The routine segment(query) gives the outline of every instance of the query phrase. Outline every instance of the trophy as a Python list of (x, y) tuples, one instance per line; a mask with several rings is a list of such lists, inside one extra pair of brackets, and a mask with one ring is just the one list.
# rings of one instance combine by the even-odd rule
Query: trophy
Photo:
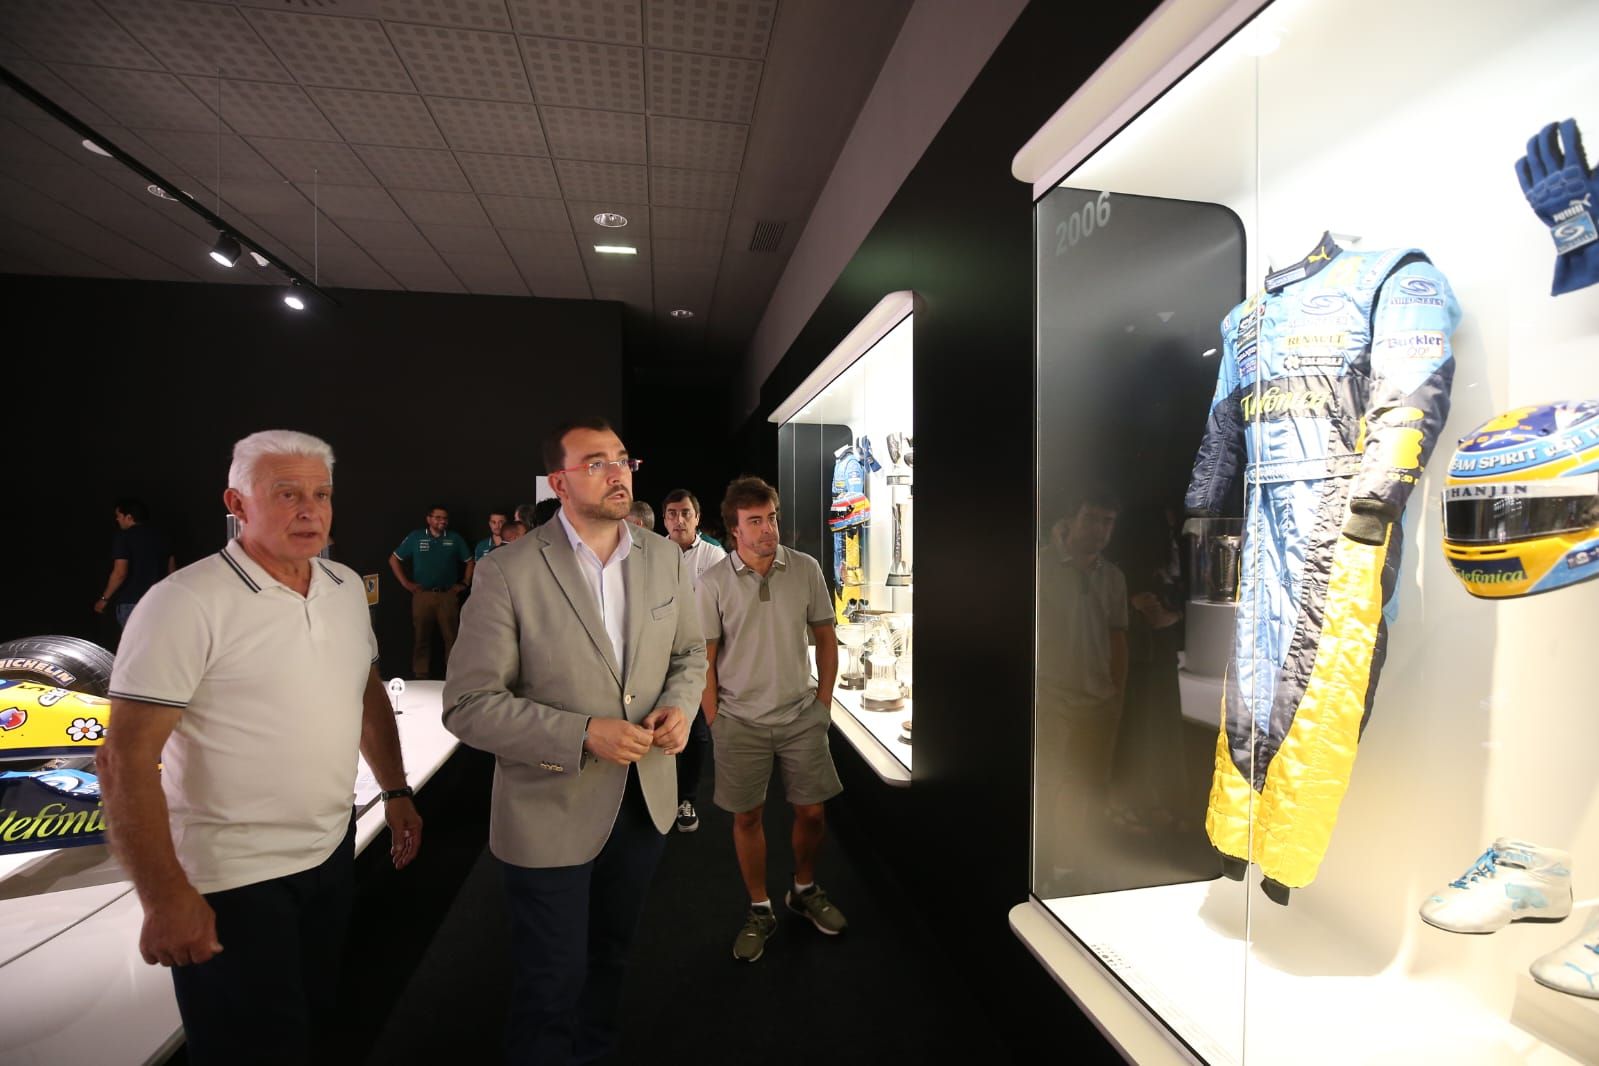
[(904, 705), (904, 691), (897, 677), (895, 668), (899, 657), (899, 643), (894, 630), (885, 617), (873, 624), (870, 640), (871, 649), (865, 658), (871, 670), (860, 701), (864, 709), (878, 711), (902, 709)]
[(913, 499), (912, 476), (914, 438), (908, 434), (892, 433), (887, 436), (887, 447), (892, 466), (886, 480), (890, 487), (893, 518), (893, 561), (885, 583), (890, 586), (908, 586), (912, 584), (912, 505)]
[(838, 640), (843, 649), (844, 655), (837, 683), (838, 687), (845, 690), (858, 690), (866, 687), (866, 678), (861, 657), (861, 650), (867, 639), (866, 627), (857, 623), (843, 623), (835, 627)]

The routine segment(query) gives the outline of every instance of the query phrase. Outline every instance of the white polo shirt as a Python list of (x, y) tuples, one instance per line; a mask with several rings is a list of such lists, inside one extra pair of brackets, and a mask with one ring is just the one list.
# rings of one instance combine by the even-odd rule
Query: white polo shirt
[(343, 840), (351, 814), (366, 681), (378, 653), (362, 582), (352, 570), (336, 562), (313, 560), (310, 590), (305, 597), (272, 578), (235, 542), (159, 582), (141, 600), (122, 637), (110, 684), (110, 697), (182, 708), (179, 722), (162, 753), (162, 779), (177, 856), (190, 881), (202, 893), (222, 891), (310, 869), (325, 861)]
[(721, 547), (706, 540), (703, 536), (697, 534), (694, 544), (683, 553), (683, 562), (690, 575), (692, 588), (698, 589), (701, 576), (709, 569), (729, 554)]

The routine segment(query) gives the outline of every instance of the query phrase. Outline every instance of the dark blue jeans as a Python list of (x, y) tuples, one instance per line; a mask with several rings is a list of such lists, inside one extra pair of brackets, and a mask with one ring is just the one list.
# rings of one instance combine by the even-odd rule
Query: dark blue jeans
[(216, 915), (217, 937), (225, 949), (206, 963), (172, 968), (173, 982), (186, 1036), (188, 1061), (195, 1064), (281, 1064), (321, 1062), (330, 1054), (339, 974), (353, 896), (354, 818), (344, 839), (328, 860), (309, 870), (204, 896)]
[(711, 734), (702, 713), (695, 713), (690, 729), (690, 736), (684, 750), (677, 758), (677, 773), (679, 800), (697, 804), (697, 787), (702, 775), (706, 754), (711, 744)]
[(628, 950), (635, 934), (647, 889), (666, 842), (649, 817), (636, 772), (630, 770), (624, 798), (609, 838), (597, 858), (583, 865), (533, 869), (502, 863), (511, 925), (512, 983), (506, 1035), (506, 1061), (517, 1066), (558, 1066), (599, 1061), (615, 1049), (618, 1032), (617, 1020)]

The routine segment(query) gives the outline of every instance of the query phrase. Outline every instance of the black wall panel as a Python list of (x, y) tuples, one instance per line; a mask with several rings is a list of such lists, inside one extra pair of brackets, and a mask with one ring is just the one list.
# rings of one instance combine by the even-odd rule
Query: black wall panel
[(849, 788), (838, 802), (850, 805), (911, 890), (907, 905), (923, 908), (942, 931), (996, 1023), (995, 1039), (1021, 1058), (1067, 1053), (1076, 1062), (1112, 1053), (1008, 931), (1005, 915), (1028, 893), (1034, 598), (1033, 210), (1031, 189), (1010, 174), (1012, 156), (1155, 6), (1151, 1), (1095, 8), (1036, 0), (1021, 15), (764, 387), (760, 406), (739, 435), (753, 450), (776, 436), (763, 420), (887, 292), (916, 291), (915, 346), (917, 641), (915, 781), (906, 793), (878, 783), (843, 743), (835, 740)]
[(114, 641), (115, 625), (89, 612), (110, 568), (111, 504), (118, 495), (143, 496), (174, 540), (180, 566), (221, 547), (225, 530), (222, 497), (233, 441), (260, 428), (297, 428), (328, 439), (337, 454), (334, 557), (360, 572), (383, 575), (377, 621), (385, 674), (409, 673), (409, 598), (388, 572), (387, 556), (434, 502), (450, 508), (452, 525), (476, 543), (491, 509), (534, 500), (540, 438), (553, 423), (578, 412), (621, 418), (623, 349), (619, 305), (613, 303), (341, 290), (342, 307), (296, 316), (260, 287), (6, 277), (5, 286), (16, 415), (6, 448), (7, 516), (0, 526), (4, 555), (13, 560), (0, 601), (0, 639), (54, 631)]

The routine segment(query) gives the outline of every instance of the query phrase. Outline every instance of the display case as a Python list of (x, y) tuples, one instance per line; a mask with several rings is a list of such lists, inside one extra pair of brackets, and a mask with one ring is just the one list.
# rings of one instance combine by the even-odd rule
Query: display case
[(840, 663), (833, 708), (834, 724), (887, 784), (909, 785), (912, 767), (914, 521), (913, 294), (904, 292), (887, 295), (771, 416), (778, 427), (782, 542), (819, 560), (835, 604)]
[(1599, 1062), (1599, 709), (1592, 663), (1599, 617), (1599, 451), (1598, 51), (1599, 6), (1582, 1), (1285, 0), (1269, 5), (1174, 0), (1163, 5), (1016, 158), (1017, 176), (1035, 183), (1037, 238), (1037, 651), (1031, 897), (1011, 914), (1013, 928), (1126, 1056), (1140, 1062)]

